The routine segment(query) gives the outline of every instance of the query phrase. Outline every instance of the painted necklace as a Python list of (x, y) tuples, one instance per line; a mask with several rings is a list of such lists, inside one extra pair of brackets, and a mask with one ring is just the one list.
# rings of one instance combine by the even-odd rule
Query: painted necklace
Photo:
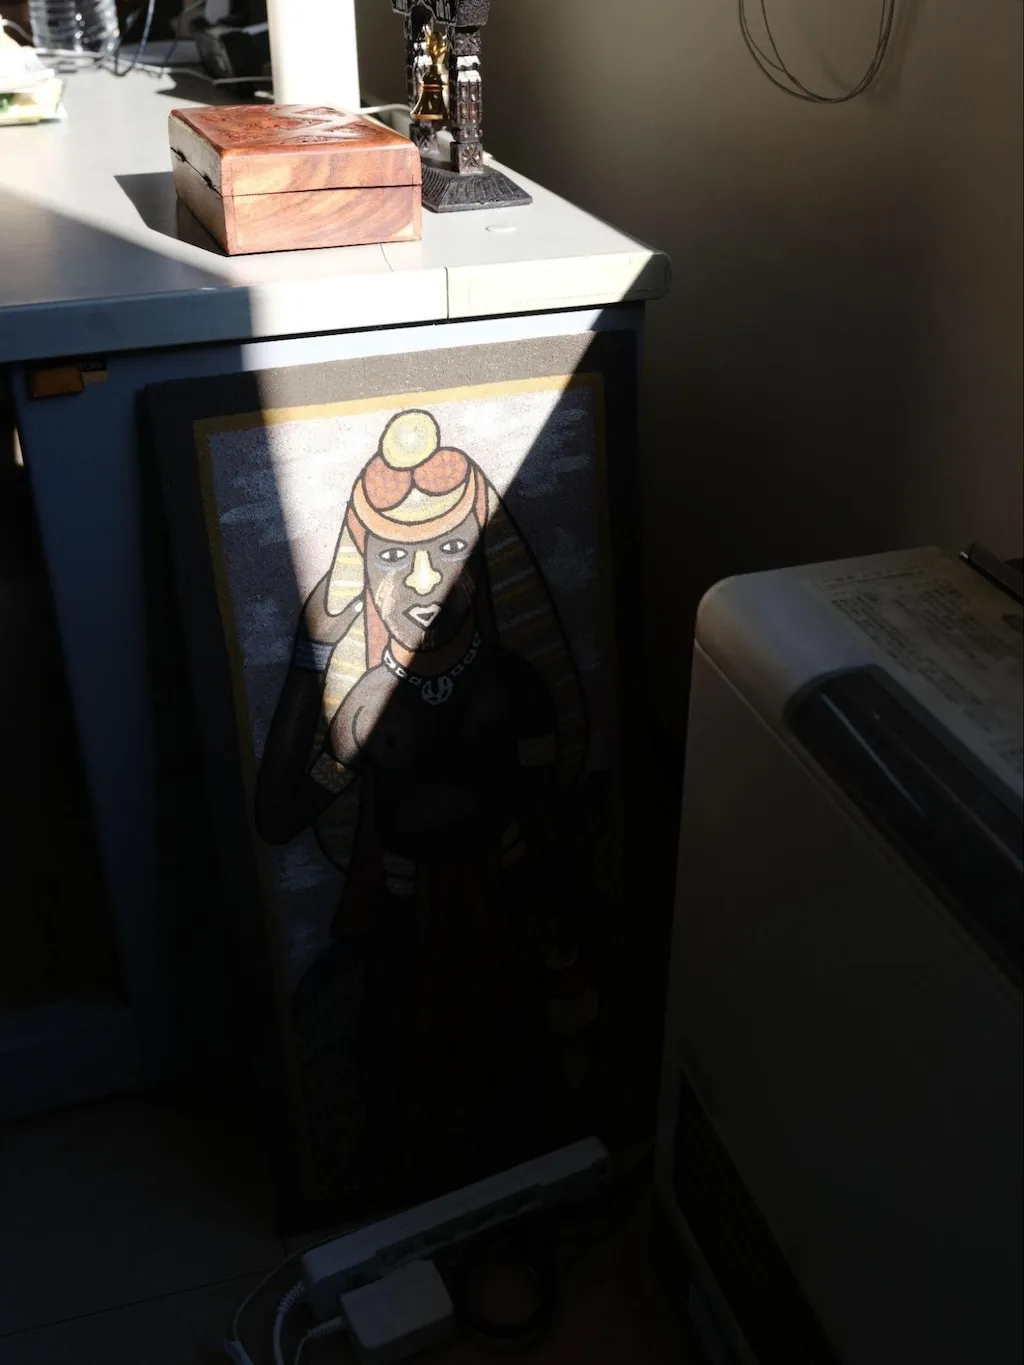
[(383, 664), (393, 675), (416, 689), (423, 703), (434, 706), (444, 704), (452, 697), (457, 680), (478, 655), (481, 643), (481, 637), (478, 631), (473, 637), (469, 649), (460, 661), (441, 674), (428, 676), (413, 673), (398, 663), (386, 645), (383, 655)]

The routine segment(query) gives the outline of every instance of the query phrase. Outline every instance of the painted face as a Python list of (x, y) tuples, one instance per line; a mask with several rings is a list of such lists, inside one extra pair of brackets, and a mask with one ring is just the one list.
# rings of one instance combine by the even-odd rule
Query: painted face
[(368, 590), (391, 637), (409, 651), (438, 649), (453, 639), (472, 608), (476, 584), (473, 561), (479, 540), (479, 526), (471, 514), (457, 528), (433, 539), (404, 544), (369, 534), (366, 539), (365, 559)]

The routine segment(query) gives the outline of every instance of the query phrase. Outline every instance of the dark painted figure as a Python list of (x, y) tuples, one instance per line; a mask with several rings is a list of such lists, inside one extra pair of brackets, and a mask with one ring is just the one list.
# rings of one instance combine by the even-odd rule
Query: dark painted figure
[(289, 669), (263, 753), (256, 795), (257, 827), (269, 842), (287, 842), (312, 825), (345, 879), (328, 947), (295, 990), (294, 1021), (317, 1184), (330, 1187), (342, 1174), (352, 1185), (416, 1189), (493, 1168), (550, 1139), (561, 1094), (584, 1083), (598, 999), (575, 932), (582, 883), (565, 835), (564, 813), (585, 764), (587, 733), (578, 680), (541, 575), (493, 486), (465, 453), (443, 446), (434, 416), (414, 409), (393, 417), (352, 490), (331, 568), (304, 604)]

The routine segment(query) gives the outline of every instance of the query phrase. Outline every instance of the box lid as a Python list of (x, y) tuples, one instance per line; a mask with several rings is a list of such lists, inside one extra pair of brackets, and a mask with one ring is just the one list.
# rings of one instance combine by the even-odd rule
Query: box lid
[(169, 122), (171, 152), (187, 162), (223, 197), (278, 193), (292, 191), (419, 184), (421, 176), (419, 154), (408, 139), (369, 118), (325, 106), (279, 105), (189, 107), (172, 111)]

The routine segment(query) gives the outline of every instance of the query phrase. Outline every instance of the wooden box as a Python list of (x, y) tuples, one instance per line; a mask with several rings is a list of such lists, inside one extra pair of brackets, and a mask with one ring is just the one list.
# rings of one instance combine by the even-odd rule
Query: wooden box
[(365, 117), (315, 105), (193, 107), (171, 111), (169, 129), (176, 193), (229, 254), (238, 254), (415, 240), (421, 236), (420, 163), (418, 152), (408, 139)]

